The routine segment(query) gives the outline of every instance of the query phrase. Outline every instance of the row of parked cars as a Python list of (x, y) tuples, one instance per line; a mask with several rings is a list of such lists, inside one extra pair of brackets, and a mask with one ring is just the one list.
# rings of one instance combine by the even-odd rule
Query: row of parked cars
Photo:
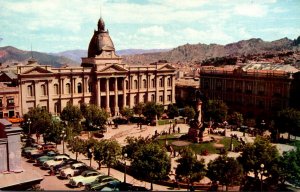
[(95, 170), (91, 167), (82, 162), (76, 160), (71, 158), (66, 154), (61, 154), (56, 150), (56, 146), (51, 144), (37, 145), (39, 144), (31, 144), (31, 146), (25, 147), (22, 148), (22, 156), (28, 158), (28, 161), (34, 163), (42, 169), (49, 170), (51, 175), (56, 175), (60, 179), (69, 179), (68, 185), (71, 187), (79, 187), (85, 186), (84, 190), (93, 191), (97, 191), (101, 190), (106, 191), (138, 191), (142, 190), (143, 191), (148, 190), (145, 188), (136, 186), (126, 183), (124, 183), (113, 177), (106, 175)]

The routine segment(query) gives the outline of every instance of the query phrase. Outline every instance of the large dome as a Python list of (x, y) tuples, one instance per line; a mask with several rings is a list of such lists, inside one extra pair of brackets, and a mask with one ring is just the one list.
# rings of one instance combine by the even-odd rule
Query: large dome
[(88, 57), (96, 57), (94, 56), (99, 55), (104, 51), (109, 51), (107, 52), (114, 51), (115, 51), (114, 45), (109, 35), (108, 31), (105, 30), (105, 26), (104, 22), (102, 18), (100, 18), (98, 22), (98, 30), (94, 32), (94, 34), (90, 42), (88, 50)]

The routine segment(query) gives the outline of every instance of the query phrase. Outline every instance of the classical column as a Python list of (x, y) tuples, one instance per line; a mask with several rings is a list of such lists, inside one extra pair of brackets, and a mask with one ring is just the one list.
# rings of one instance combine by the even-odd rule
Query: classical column
[(125, 76), (123, 79), (123, 106), (121, 107), (125, 108), (126, 106), (126, 93), (127, 95), (126, 90), (126, 85)]
[(163, 76), (163, 83), (164, 87), (163, 100), (163, 101), (164, 106), (167, 102), (167, 77), (165, 76)]
[(115, 114), (116, 116), (119, 112), (118, 101), (118, 79), (119, 78), (115, 77), (115, 91), (114, 89), (115, 93)]
[(97, 104), (96, 102), (97, 106), (101, 107), (101, 99), (100, 101), (101, 96), (100, 83), (100, 78), (98, 79), (97, 77), (96, 86), (96, 100)]
[(39, 97), (39, 95), (37, 91), (38, 87), (37, 89), (38, 83), (37, 85), (38, 81), (36, 79), (34, 82), (33, 90), (34, 88), (33, 93), (34, 91), (35, 106), (33, 107), (37, 107), (39, 103), (38, 99)]
[(172, 80), (171, 78), (172, 88), (172, 103), (175, 103), (176, 102), (175, 97), (175, 75), (173, 75), (171, 76)]
[(48, 100), (48, 111), (53, 114), (54, 114), (54, 104), (52, 94), (53, 96), (53, 86), (51, 82), (52, 82), (52, 80), (48, 80), (47, 82), (47, 86)]
[(109, 98), (110, 100), (109, 95), (109, 78), (106, 78), (106, 111), (109, 112), (110, 112), (110, 108), (109, 103), (110, 103)]
[(160, 102), (159, 99), (159, 78), (156, 74), (155, 76), (156, 90), (156, 101), (154, 102), (159, 103)]

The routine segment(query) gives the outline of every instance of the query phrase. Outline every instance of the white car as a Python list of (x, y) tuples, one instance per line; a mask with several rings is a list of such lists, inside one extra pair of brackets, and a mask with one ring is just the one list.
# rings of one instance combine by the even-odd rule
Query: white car
[(83, 171), (88, 170), (89, 168), (86, 164), (82, 163), (76, 163), (71, 166), (72, 167), (68, 167), (66, 168), (61, 170), (59, 174), (61, 175), (59, 176), (63, 178), (67, 178), (69, 179), (74, 176), (80, 175)]
[(54, 166), (59, 164), (63, 161), (71, 158), (65, 155), (58, 155), (56, 156), (55, 156), (53, 160), (46, 161), (43, 165), (44, 168), (49, 169), (52, 167), (54, 167)]
[(81, 175), (73, 177), (69, 180), (69, 185), (73, 186), (74, 187), (82, 187), (84, 185), (89, 184), (93, 182), (100, 176), (105, 175), (103, 174), (93, 170), (86, 170), (88, 171), (84, 171)]

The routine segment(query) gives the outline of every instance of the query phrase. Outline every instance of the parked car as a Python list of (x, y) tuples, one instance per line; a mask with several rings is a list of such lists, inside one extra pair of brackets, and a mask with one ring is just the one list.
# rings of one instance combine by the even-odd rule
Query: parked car
[(149, 189), (145, 188), (146, 187), (136, 186), (131, 185), (133, 184), (126, 183), (119, 181), (112, 181), (108, 183), (99, 191), (149, 191)]
[(53, 151), (57, 151), (56, 145), (52, 144), (43, 144), (41, 150), (46, 151), (52, 150)]
[(66, 155), (58, 155), (54, 157), (54, 159), (46, 161), (43, 165), (43, 168), (50, 169), (52, 167), (54, 170), (54, 166), (59, 164), (63, 161), (67, 159), (70, 159), (70, 157)]
[(60, 177), (65, 178), (71, 179), (69, 178), (79, 175), (83, 172), (87, 170), (91, 169), (93, 168), (89, 168), (86, 164), (82, 163), (76, 163), (72, 165), (71, 166), (61, 170), (60, 173)]
[(85, 185), (85, 190), (90, 191), (96, 191), (100, 190), (104, 187), (105, 187), (106, 184), (112, 181), (120, 181), (118, 180), (117, 179), (110, 176), (105, 175), (103, 176), (99, 176), (95, 181), (90, 184)]
[(58, 154), (57, 153), (56, 151), (40, 151), (40, 153), (33, 154), (30, 156), (30, 160), (28, 161), (32, 162), (36, 162), (37, 160), (38, 159), (42, 157), (46, 157), (53, 156), (53, 157)]
[(93, 170), (86, 170), (88, 171), (84, 171), (81, 175), (73, 177), (69, 180), (69, 185), (70, 185), (74, 187), (81, 187), (87, 184), (89, 184), (96, 180), (98, 176), (105, 175), (103, 174)]
[(58, 153), (54, 151), (51, 151), (47, 153), (48, 154), (37, 158), (36, 160), (36, 164), (40, 166), (41, 166), (47, 161), (54, 159), (54, 157), (58, 155)]
[(110, 181), (112, 182), (108, 182), (100, 191), (132, 191), (133, 185), (128, 183), (126, 183), (119, 181)]
[(54, 172), (57, 173), (58, 173), (63, 169), (67, 168), (76, 163), (80, 163), (80, 162), (74, 159), (68, 159), (66, 160), (65, 160), (59, 164), (54, 166)]

